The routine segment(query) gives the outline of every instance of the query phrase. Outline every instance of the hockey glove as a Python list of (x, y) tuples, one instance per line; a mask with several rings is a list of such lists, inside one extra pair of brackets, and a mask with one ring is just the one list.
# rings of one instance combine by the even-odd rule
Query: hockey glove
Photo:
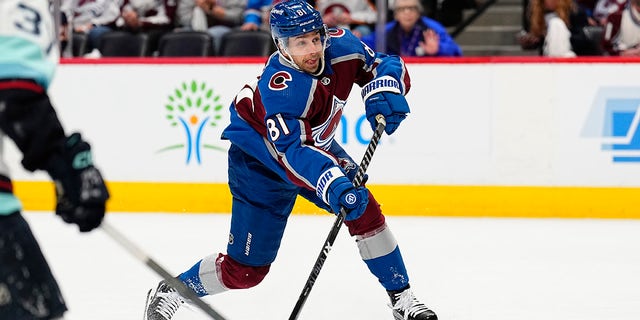
[(368, 190), (364, 187), (355, 188), (349, 179), (343, 176), (335, 180), (329, 187), (329, 193), (328, 197), (330, 206), (333, 212), (337, 214), (340, 212), (340, 207), (344, 207), (347, 213), (345, 220), (350, 221), (358, 219), (364, 212), (368, 203)]
[[(339, 165), (343, 170), (348, 179), (353, 182), (355, 181), (355, 177), (357, 173), (358, 169), (358, 167), (351, 159), (347, 158), (338, 158), (338, 161)], [(360, 184), (363, 187), (368, 180), (368, 174), (364, 174), (364, 175)]]
[(401, 94), (398, 81), (388, 76), (384, 76), (373, 80), (363, 87), (362, 94), (365, 103), (366, 111), (366, 116), (374, 132), (378, 123), (375, 118), (378, 114), (382, 114), (386, 120), (385, 132), (390, 135), (395, 131), (410, 111), (406, 98)]
[(57, 199), (56, 212), (65, 222), (77, 224), (81, 232), (88, 232), (99, 226), (103, 219), (105, 212), (105, 204), (109, 197), (109, 193), (99, 170), (93, 166), (90, 145), (82, 139), (80, 133), (74, 133), (66, 139), (61, 154), (57, 154), (50, 162), (47, 170), (54, 181)]
[(337, 167), (333, 167), (323, 173), (318, 181), (316, 189), (317, 194), (323, 201), (329, 205), (333, 213), (338, 214), (343, 206), (347, 213), (345, 219), (347, 221), (357, 220), (364, 212), (368, 203), (368, 190), (364, 187), (355, 188), (350, 180), (346, 177), (341, 169)]

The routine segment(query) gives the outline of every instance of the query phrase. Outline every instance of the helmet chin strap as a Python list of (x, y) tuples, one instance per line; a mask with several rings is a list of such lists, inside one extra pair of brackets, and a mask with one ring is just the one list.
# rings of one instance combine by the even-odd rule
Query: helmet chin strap
[(319, 67), (317, 71), (313, 73), (310, 73), (314, 76), (318, 76), (323, 73), (325, 65), (324, 60), (324, 54), (320, 57), (319, 62)]
[(291, 65), (291, 66), (300, 71), (303, 71), (294, 61), (291, 54), (286, 47), (283, 46), (279, 51), (280, 56)]

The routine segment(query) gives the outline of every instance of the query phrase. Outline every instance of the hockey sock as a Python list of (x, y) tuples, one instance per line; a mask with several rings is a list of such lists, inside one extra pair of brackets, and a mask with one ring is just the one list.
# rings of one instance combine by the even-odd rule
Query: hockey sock
[(356, 241), (362, 258), (373, 275), (377, 277), (379, 281), (386, 290), (398, 290), (408, 285), (409, 279), (400, 250), (398, 246), (395, 238), (386, 225), (379, 229), (369, 234), (357, 236)]
[(188, 270), (179, 275), (178, 278), (190, 288), (200, 297), (217, 294), (229, 290), (222, 282), (218, 273), (220, 269), (219, 266), (222, 261), (224, 256), (221, 254), (214, 254), (204, 258), (198, 262)]

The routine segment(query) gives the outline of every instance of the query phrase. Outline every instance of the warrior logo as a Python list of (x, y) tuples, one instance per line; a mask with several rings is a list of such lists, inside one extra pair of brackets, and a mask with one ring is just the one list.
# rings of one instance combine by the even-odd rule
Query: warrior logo
[(288, 87), (287, 82), (292, 80), (292, 78), (291, 74), (285, 71), (279, 71), (272, 76), (269, 81), (269, 87), (271, 90), (275, 90), (277, 91), (286, 89)]
[(354, 193), (350, 192), (345, 197), (345, 202), (348, 204), (352, 205), (356, 203), (357, 199), (356, 195)]

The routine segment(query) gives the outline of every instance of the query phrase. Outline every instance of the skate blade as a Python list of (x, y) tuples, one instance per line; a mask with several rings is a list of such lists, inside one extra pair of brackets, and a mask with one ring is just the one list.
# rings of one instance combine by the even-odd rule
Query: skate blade
[(150, 288), (147, 294), (144, 311), (142, 320), (147, 320), (148, 309), (151, 301), (151, 292), (154, 290)]

